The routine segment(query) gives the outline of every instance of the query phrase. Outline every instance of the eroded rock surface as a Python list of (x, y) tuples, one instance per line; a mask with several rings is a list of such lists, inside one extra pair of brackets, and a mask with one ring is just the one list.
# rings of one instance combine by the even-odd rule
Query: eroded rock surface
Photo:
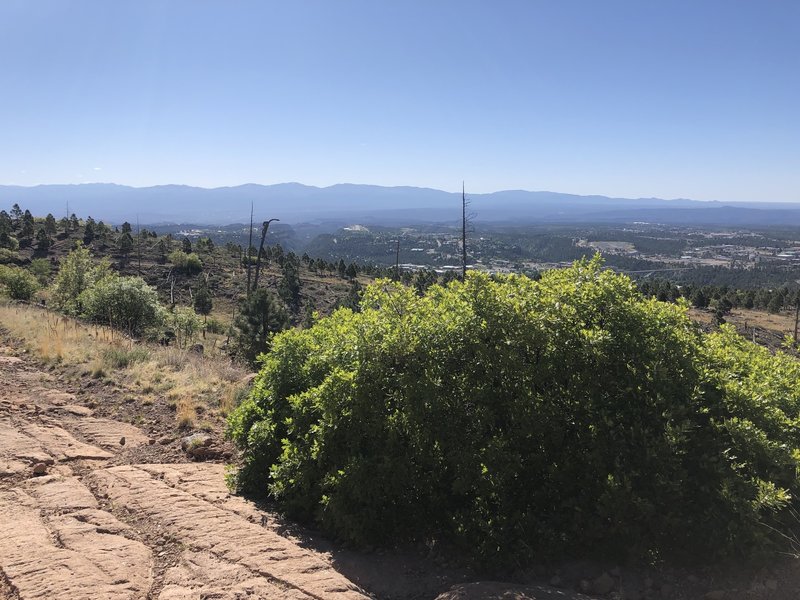
[(290, 597), (345, 599), (362, 599), (366, 597), (356, 586), (334, 570), (330, 564), (318, 555), (271, 531), (204, 498), (204, 493), (194, 494), (179, 485), (155, 477), (147, 469), (134, 465), (125, 465), (96, 471), (91, 475), (96, 487), (113, 502), (122, 504), (160, 527), (168, 534), (193, 551), (212, 555), (219, 564), (237, 566), (256, 576), (276, 582), (280, 588), (294, 591)]
[(0, 568), (21, 599), (69, 598), (74, 599), (143, 598), (151, 585), (151, 554), (149, 549), (141, 543), (121, 535), (127, 528), (106, 512), (101, 519), (113, 524), (116, 531), (101, 527), (79, 513), (68, 513), (61, 515), (49, 515), (35, 498), (18, 489), (0, 492), (0, 522), (3, 526), (3, 534), (0, 538)]
[[(126, 461), (132, 448), (150, 443), (149, 437), (133, 425), (98, 417), (73, 394), (58, 390), (54, 378), (33, 368), (23, 359), (3, 354), (9, 350), (0, 348), (0, 593), (0, 597), (17, 600), (184, 599), (214, 598), (218, 599), (265, 598), (283, 600), (328, 599), (354, 600), (368, 598), (354, 584), (335, 570), (324, 554), (306, 549), (268, 525), (272, 519), (245, 500), (230, 495), (225, 487), (223, 465), (208, 463), (111, 466)], [(90, 407), (103, 399), (91, 399)]]

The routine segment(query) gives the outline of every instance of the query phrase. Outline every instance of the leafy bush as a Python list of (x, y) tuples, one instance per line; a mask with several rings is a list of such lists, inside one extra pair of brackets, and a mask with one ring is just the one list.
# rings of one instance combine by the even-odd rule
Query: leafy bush
[(4, 265), (0, 265), (0, 284), (5, 290), (9, 297), (13, 299), (29, 301), (40, 287), (35, 276), (23, 269), (18, 267), (11, 267)]
[(193, 308), (189, 307), (177, 307), (167, 315), (167, 324), (174, 333), (179, 348), (183, 348), (191, 344), (202, 327), (202, 322)]
[(84, 315), (91, 320), (118, 328), (136, 336), (141, 335), (145, 329), (158, 325), (163, 319), (163, 310), (159, 304), (156, 291), (139, 277), (122, 277), (115, 275), (108, 275), (83, 292), (79, 298), (79, 304), (83, 307)]
[(218, 334), (225, 334), (229, 327), (219, 320), (214, 318), (209, 318), (206, 323), (205, 327), (209, 333)]
[(0, 264), (5, 264), (17, 262), (19, 260), (19, 256), (16, 251), (5, 248), (0, 247)]
[(60, 268), (53, 285), (51, 298), (54, 306), (62, 310), (68, 314), (75, 315), (81, 314), (83, 310), (80, 299), (81, 294), (110, 273), (110, 262), (106, 257), (97, 264), (93, 263), (89, 249), (78, 243), (75, 249), (70, 252), (61, 263)]
[(194, 253), (188, 253), (181, 250), (174, 250), (169, 255), (169, 261), (178, 269), (188, 274), (194, 274), (202, 271), (202, 263), (198, 255)]
[(28, 269), (36, 278), (40, 285), (46, 286), (50, 277), (52, 269), (50, 261), (45, 258), (34, 258), (31, 262)]
[(366, 544), (443, 539), (459, 545), (485, 565), (593, 551), (651, 559), (665, 556), (706, 559), (769, 546), (777, 538), (765, 524), (777, 528), (798, 486), (800, 369), (794, 359), (759, 349), (727, 329), (706, 338), (686, 315), (687, 303), (669, 304), (643, 298), (628, 278), (602, 269), (599, 258), (543, 274), (538, 282), (517, 275), (494, 278), (472, 272), (465, 283), (432, 286), (425, 296), (385, 280), (366, 289), (359, 314), (343, 308), (306, 330), (290, 330), (276, 336), (249, 398), (229, 417), (229, 435), (243, 451), (243, 465), (229, 480), (240, 491), (267, 492), (293, 517), (315, 521), (331, 533), (352, 542)]

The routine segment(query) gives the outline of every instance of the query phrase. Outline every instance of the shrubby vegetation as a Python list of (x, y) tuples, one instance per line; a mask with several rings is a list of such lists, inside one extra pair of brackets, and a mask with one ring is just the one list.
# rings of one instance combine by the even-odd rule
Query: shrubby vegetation
[(667, 557), (703, 561), (778, 545), (797, 490), (800, 453), (800, 362), (750, 344), (726, 328), (706, 336), (686, 316), (686, 302), (671, 304), (645, 298), (629, 278), (606, 271), (598, 259), (579, 261), (571, 268), (546, 272), (538, 282), (519, 276), (492, 278), (478, 273), (444, 287), (434, 284), (422, 297), (410, 288), (383, 280), (365, 290), (359, 313), (344, 307), (305, 330), (289, 330), (274, 337), (250, 397), (229, 417), (229, 434), (243, 452), (243, 466), (229, 478), (238, 490), (269, 494), (291, 516), (316, 522), (333, 535), (360, 545), (448, 540), (487, 565), (593, 552), (651, 560)]
[(174, 250), (169, 255), (169, 261), (178, 269), (188, 274), (198, 273), (203, 270), (202, 263), (198, 255), (192, 252), (187, 253), (182, 250)]
[(22, 300), (26, 301), (30, 300), (40, 287), (40, 286), (35, 276), (22, 268), (12, 266), (0, 265), (0, 287), (4, 288), (10, 298), (17, 300)]
[(82, 315), (95, 322), (106, 324), (124, 331), (133, 336), (141, 336), (147, 328), (159, 325), (163, 320), (163, 311), (158, 301), (156, 291), (139, 277), (121, 277), (115, 274), (108, 274), (80, 294), (78, 303), (83, 309)]
[(79, 243), (63, 260), (53, 285), (51, 297), (52, 305), (70, 315), (78, 315), (82, 314), (81, 294), (112, 272), (110, 262), (107, 258), (95, 263), (88, 248)]

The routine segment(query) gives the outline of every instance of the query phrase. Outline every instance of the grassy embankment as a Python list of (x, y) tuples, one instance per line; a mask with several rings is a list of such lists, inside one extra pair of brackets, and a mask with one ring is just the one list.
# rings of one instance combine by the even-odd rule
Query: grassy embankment
[(167, 347), (134, 341), (108, 327), (86, 324), (36, 306), (4, 302), (0, 306), (0, 324), (11, 337), (19, 341), (23, 349), (44, 363), (78, 381), (93, 380), (107, 386), (114, 386), (142, 405), (161, 403), (175, 412), (175, 426), (184, 429), (221, 427), (223, 419), (236, 405), (248, 387), (245, 381), (247, 371), (222, 354), (204, 356), (171, 346)]

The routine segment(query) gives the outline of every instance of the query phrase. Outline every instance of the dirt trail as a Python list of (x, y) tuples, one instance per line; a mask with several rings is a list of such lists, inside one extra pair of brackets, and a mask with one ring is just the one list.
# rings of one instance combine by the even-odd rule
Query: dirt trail
[[(72, 395), (57, 390), (52, 377), (0, 347), (0, 532), (0, 599), (152, 599), (167, 600), (209, 598), (341, 599), (350, 600), (367, 598), (366, 594), (332, 567), (327, 555), (302, 547), (264, 524), (267, 517), (246, 501), (229, 495), (224, 486), (222, 465), (207, 463), (167, 464), (114, 464), (122, 452), (154, 442), (133, 425), (96, 417)], [(47, 473), (34, 476), (35, 466)]]

